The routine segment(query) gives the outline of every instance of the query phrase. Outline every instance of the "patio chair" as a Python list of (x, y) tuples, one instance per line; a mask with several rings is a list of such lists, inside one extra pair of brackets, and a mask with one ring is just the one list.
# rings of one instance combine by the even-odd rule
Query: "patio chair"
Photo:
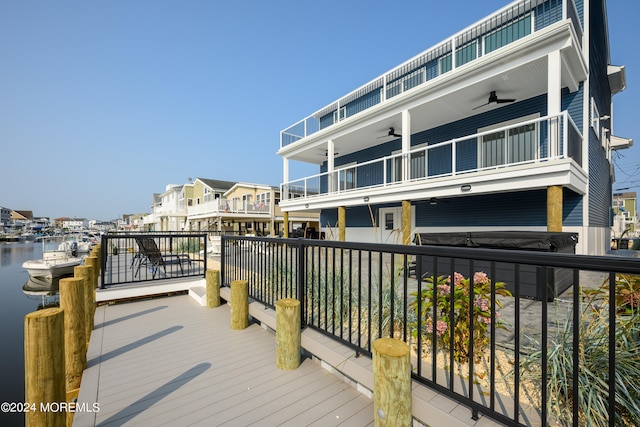
[(139, 272), (141, 267), (144, 265), (152, 272), (152, 278), (154, 278), (161, 267), (166, 276), (166, 268), (167, 264), (178, 264), (181, 274), (184, 274), (183, 262), (188, 261), (185, 256), (170, 254), (163, 254), (158, 247), (154, 239), (149, 237), (145, 237), (143, 238), (135, 238), (139, 248), (139, 252), (137, 255), (137, 262), (135, 258), (131, 268), (135, 268), (134, 277), (136, 277)]

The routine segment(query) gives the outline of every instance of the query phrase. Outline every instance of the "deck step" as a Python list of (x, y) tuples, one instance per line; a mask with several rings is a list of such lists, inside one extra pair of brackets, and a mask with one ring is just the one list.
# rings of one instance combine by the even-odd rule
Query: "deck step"
[(202, 286), (194, 286), (189, 288), (189, 295), (202, 306), (206, 306), (207, 305), (207, 301), (206, 288)]

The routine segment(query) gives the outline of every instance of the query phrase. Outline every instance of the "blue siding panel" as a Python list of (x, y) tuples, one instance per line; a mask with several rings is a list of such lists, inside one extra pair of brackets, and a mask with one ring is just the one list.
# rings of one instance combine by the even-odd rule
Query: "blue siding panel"
[[(432, 205), (427, 201), (414, 201), (416, 215), (415, 222), (416, 227), (455, 227), (459, 226), (472, 227), (526, 227), (537, 226), (546, 227), (547, 215), (547, 199), (546, 190), (541, 190), (461, 197), (441, 200), (437, 205)], [(348, 227), (372, 227), (372, 213), (379, 226), (378, 217), (379, 209), (394, 206), (400, 208), (400, 204), (371, 205), (371, 212), (367, 205), (353, 207), (348, 209), (346, 217)], [(563, 226), (582, 226), (583, 197), (565, 188), (563, 195)], [(320, 220), (323, 227), (328, 226), (337, 228), (337, 209), (326, 209), (321, 212)]]

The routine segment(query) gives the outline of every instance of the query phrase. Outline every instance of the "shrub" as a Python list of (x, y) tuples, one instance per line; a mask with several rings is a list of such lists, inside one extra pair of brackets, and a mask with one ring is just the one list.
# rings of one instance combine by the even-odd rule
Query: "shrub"
[[(491, 313), (491, 281), (484, 272), (475, 272), (473, 279), (473, 286), (471, 295), (470, 279), (465, 277), (458, 273), (454, 273), (453, 287), (451, 284), (451, 277), (439, 276), (436, 280), (434, 276), (424, 278), (425, 286), (420, 295), (416, 292), (412, 293), (414, 299), (409, 305), (417, 314), (418, 306), (418, 297), (420, 301), (422, 326), (422, 334), (429, 343), (434, 339), (446, 349), (453, 352), (454, 360), (463, 363), (469, 362), (469, 351), (471, 339), (471, 327), (470, 316), (473, 321), (473, 342), (475, 361), (479, 361), (490, 343), (489, 325), (496, 320), (496, 327), (505, 328), (502, 322), (497, 321), (498, 313)], [(495, 282), (495, 295), (511, 296), (510, 292), (506, 290), (504, 282)], [(413, 333), (415, 337), (418, 333), (417, 329), (414, 324)], [(501, 303), (496, 298), (496, 306), (502, 307)], [(434, 319), (434, 304), (436, 318)]]
[[(581, 292), (584, 297), (583, 305), (577, 308), (580, 312), (579, 332), (580, 340), (578, 352), (580, 362), (577, 389), (578, 402), (572, 401), (574, 391), (573, 376), (573, 325), (571, 316), (558, 327), (557, 334), (551, 336), (546, 357), (548, 361), (547, 378), (549, 413), (564, 426), (572, 425), (572, 405), (578, 405), (579, 424), (590, 426), (609, 426), (608, 402), (609, 396), (608, 382), (609, 378), (609, 287), (606, 281), (599, 289)], [(616, 279), (615, 360), (616, 373), (615, 377), (616, 425), (640, 425), (640, 371), (640, 309), (637, 304), (640, 293), (640, 276), (618, 275)], [(522, 362), (526, 375), (536, 382), (541, 380), (539, 366), (542, 355), (537, 349)], [(534, 341), (534, 348), (539, 349), (540, 344)]]

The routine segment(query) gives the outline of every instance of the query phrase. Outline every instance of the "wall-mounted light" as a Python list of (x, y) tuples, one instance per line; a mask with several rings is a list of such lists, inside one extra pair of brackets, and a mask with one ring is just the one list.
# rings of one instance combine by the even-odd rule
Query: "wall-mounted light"
[(305, 204), (305, 208), (309, 208), (309, 204)]
[(467, 184), (460, 186), (460, 190), (464, 192), (472, 190), (471, 189), (471, 185)]
[(369, 202), (369, 197), (367, 196), (366, 195), (363, 199), (363, 200), (365, 203)]
[(436, 198), (434, 197), (433, 197), (429, 200), (429, 204), (432, 205), (432, 206), (437, 205), (438, 202)]

